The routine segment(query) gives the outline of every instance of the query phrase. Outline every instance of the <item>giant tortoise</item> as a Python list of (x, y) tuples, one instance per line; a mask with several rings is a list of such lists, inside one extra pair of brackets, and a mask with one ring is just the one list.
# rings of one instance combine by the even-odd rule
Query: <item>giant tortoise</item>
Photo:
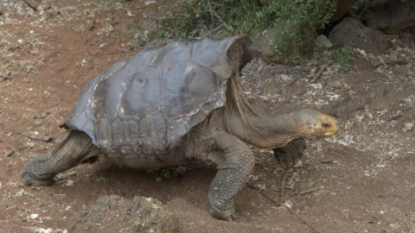
[(210, 185), (208, 196), (208, 211), (216, 218), (230, 220), (234, 214), (234, 198), (246, 183), (255, 163), (254, 155), (248, 144), (262, 148), (273, 149), (278, 160), (284, 167), (291, 167), (304, 150), (304, 139), (315, 139), (327, 137), (336, 133), (338, 129), (338, 121), (333, 117), (308, 109), (283, 114), (253, 105), (247, 101), (240, 83), (240, 74), (242, 67), (256, 55), (248, 36), (240, 35), (230, 38), (172, 42), (159, 49), (149, 49), (141, 52), (129, 59), (117, 62), (84, 86), (71, 112), (65, 120), (64, 125), (68, 130), (68, 136), (51, 151), (33, 158), (24, 167), (21, 173), (25, 185), (50, 183), (55, 175), (102, 153), (119, 165), (132, 168), (157, 168), (197, 161), (216, 164), (217, 173)]

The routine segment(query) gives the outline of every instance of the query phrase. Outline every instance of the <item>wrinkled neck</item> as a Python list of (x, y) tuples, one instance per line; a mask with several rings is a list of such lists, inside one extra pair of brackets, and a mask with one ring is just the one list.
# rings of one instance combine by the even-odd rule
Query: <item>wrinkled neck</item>
[(222, 116), (225, 129), (230, 133), (245, 141), (262, 148), (274, 148), (283, 147), (292, 140), (302, 136), (296, 125), (298, 117), (295, 113), (281, 114), (276, 114), (272, 113), (263, 107), (250, 105), (246, 99), (238, 80), (231, 78), (230, 83), (230, 88), (228, 88), (227, 98), (227, 102), (226, 106), (223, 110)]

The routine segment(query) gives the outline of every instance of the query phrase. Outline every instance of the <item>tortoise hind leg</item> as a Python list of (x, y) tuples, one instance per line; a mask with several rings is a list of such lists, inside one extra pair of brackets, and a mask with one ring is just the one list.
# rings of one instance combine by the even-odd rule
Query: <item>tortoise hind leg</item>
[(90, 137), (84, 133), (79, 131), (70, 131), (67, 136), (53, 151), (39, 155), (33, 158), (26, 164), (22, 170), (21, 175), (25, 184), (27, 185), (31, 185), (35, 183), (42, 184), (48, 184), (52, 182), (55, 175), (75, 166), (85, 160), (97, 155), (101, 152), (97, 147), (93, 145)]

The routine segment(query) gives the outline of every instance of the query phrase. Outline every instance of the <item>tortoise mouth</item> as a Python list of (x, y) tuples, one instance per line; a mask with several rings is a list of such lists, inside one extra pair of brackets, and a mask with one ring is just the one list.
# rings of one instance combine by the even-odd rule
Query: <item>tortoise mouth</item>
[(325, 132), (324, 131), (324, 136), (328, 137), (333, 135), (337, 133), (338, 131), (338, 127), (339, 126), (335, 125), (333, 126), (328, 130)]

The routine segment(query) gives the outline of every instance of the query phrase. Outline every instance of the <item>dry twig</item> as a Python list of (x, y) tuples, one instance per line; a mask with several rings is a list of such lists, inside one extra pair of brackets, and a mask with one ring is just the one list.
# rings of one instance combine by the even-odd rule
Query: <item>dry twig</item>
[(53, 139), (50, 137), (46, 136), (33, 133), (24, 132), (23, 134), (22, 132), (22, 135), (31, 139), (36, 140), (48, 142), (49, 142)]
[(281, 207), (280, 203), (279, 203), (273, 199), (269, 196), (264, 193), (264, 192), (260, 190), (256, 187), (253, 185), (249, 183), (247, 183), (247, 186), (254, 190), (259, 191), (261, 195), (267, 199), (272, 202), (279, 207), (280, 205)]
[(286, 170), (283, 178), (281, 184), (280, 195), (281, 201), (283, 197), (283, 192), (285, 188), (285, 185), (286, 179), (288, 175), (288, 173), (290, 169), (289, 169), (287, 170)]
[(323, 188), (321, 187), (312, 187), (314, 188), (310, 188), (305, 190), (298, 193), (297, 196), (300, 196), (308, 194), (319, 190)]
[(15, 153), (15, 151), (13, 150), (9, 152), (6, 154), (6, 157), (10, 157), (14, 155)]
[(325, 69), (332, 64), (334, 63), (332, 62), (330, 62), (322, 66), (318, 72), (311, 74), (306, 77), (311, 78), (312, 78), (311, 82), (315, 83), (318, 80)]
[(298, 219), (313, 230), (318, 233), (324, 233), (309, 223), (303, 218), (298, 214), (290, 208), (288, 207), (284, 208), (289, 211), (292, 214), (298, 218), (296, 219)]
[(33, 0), (23, 0), (27, 5), (35, 11), (37, 11), (37, 6), (38, 8), (37, 4), (34, 3)]

